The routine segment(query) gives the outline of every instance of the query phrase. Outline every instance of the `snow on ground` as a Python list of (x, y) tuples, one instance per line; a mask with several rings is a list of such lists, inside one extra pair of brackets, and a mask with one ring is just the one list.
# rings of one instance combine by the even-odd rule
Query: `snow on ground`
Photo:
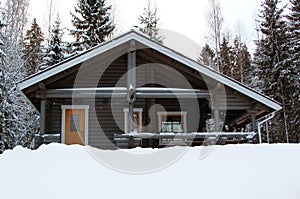
[[(174, 199), (181, 198), (199, 198), (262, 199), (300, 199), (300, 145), (277, 144), (273, 145), (236, 145), (216, 146), (206, 158), (200, 159), (201, 147), (189, 148), (183, 156), (167, 168), (145, 174), (132, 174), (108, 168), (95, 159), (90, 151), (97, 151), (101, 154), (112, 155), (117, 152), (99, 150), (76, 145), (68, 146), (61, 144), (42, 145), (38, 150), (33, 151), (17, 147), (13, 150), (9, 150), (0, 156), (0, 198), (21, 199), (48, 199), (70, 198), (74, 199), (113, 198), (170, 198)], [(134, 153), (139, 155), (148, 154), (159, 149), (133, 149)], [(180, 147), (160, 149), (171, 152)], [(128, 153), (128, 149), (122, 152)]]

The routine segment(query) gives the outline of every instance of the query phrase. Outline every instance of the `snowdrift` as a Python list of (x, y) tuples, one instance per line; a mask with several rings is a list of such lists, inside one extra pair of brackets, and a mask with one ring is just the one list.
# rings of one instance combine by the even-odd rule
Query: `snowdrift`
[[(84, 147), (76, 145), (68, 146), (61, 144), (42, 145), (38, 150), (32, 151), (18, 146), (13, 150), (9, 150), (0, 156), (0, 167), (1, 173), (0, 188), (1, 198), (32, 199), (49, 199), (70, 198), (75, 199), (92, 198), (141, 198), (145, 199), (149, 198), (208, 198), (265, 199), (269, 198), (274, 199), (300, 199), (300, 145), (285, 144), (267, 145), (237, 145), (215, 146), (211, 152), (202, 159), (200, 155), (205, 147), (184, 148), (185, 153), (169, 165), (155, 171), (151, 171), (141, 174), (119, 171), (104, 164), (95, 157), (93, 153), (105, 154), (113, 157), (115, 151), (104, 151), (90, 147)], [(121, 152), (141, 156), (161, 151), (172, 152), (180, 147), (163, 149), (141, 149), (125, 150)]]

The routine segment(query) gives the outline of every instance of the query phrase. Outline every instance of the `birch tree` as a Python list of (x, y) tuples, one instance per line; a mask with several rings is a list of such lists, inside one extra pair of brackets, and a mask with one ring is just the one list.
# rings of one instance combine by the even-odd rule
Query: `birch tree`
[(213, 44), (216, 56), (217, 61), (216, 66), (214, 69), (218, 71), (220, 71), (220, 54), (221, 38), (221, 34), (223, 22), (223, 17), (221, 11), (220, 3), (219, 0), (209, 0), (209, 11), (207, 17), (207, 21), (210, 32), (209, 30), (210, 35), (209, 39)]

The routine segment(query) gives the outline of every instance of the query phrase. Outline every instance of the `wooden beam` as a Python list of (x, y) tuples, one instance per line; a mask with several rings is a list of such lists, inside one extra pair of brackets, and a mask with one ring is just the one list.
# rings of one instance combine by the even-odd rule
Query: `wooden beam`
[(212, 109), (227, 110), (246, 110), (252, 107), (250, 106), (244, 105), (236, 106), (232, 106), (228, 105), (226, 106), (221, 106), (215, 107), (211, 107)]
[(39, 85), (40, 89), (45, 90), (46, 90), (46, 87), (44, 83), (42, 82), (40, 82)]
[(205, 99), (210, 95), (206, 93), (202, 93), (192, 92), (188, 93), (172, 92), (167, 92), (163, 93), (157, 92), (153, 92), (143, 93), (137, 92), (136, 95), (137, 98), (176, 98), (180, 99), (180, 98), (185, 99), (189, 99), (198, 98)]
[[(127, 95), (127, 93), (125, 92), (87, 92), (65, 92), (67, 91), (56, 92), (50, 91), (52, 92), (47, 91), (46, 94), (46, 98), (53, 99), (58, 98), (56, 99), (73, 98), (118, 98), (125, 99)], [(40, 98), (39, 94), (35, 97)]]
[(256, 119), (255, 114), (253, 111), (251, 114), (251, 130), (254, 132), (256, 132)]
[[(93, 97), (100, 98), (109, 98), (113, 97), (120, 98), (125, 98), (127, 94), (127, 91), (125, 87), (117, 87), (119, 88), (114, 87), (110, 88), (105, 87), (101, 88), (89, 88), (91, 89), (86, 88), (64, 89), (50, 89), (46, 90), (46, 98), (86, 98)], [(186, 99), (195, 98), (200, 98), (204, 99), (209, 97), (209, 92), (205, 90), (181, 89), (175, 89), (169, 88), (171, 89), (163, 88), (151, 88), (137, 88), (135, 94), (137, 98), (188, 98)], [(36, 97), (41, 99), (41, 91), (38, 91)]]
[(257, 108), (256, 110), (256, 105), (253, 105), (251, 109), (250, 109), (246, 111), (250, 114), (251, 122), (251, 130), (255, 132), (256, 132), (256, 115), (258, 112)]
[(40, 134), (45, 134), (45, 129), (46, 113), (46, 100), (44, 99), (39, 103), (41, 103), (40, 106), (41, 106), (40, 109)]
[(129, 46), (129, 52), (133, 52), (136, 51), (136, 42), (133, 40), (131, 40)]

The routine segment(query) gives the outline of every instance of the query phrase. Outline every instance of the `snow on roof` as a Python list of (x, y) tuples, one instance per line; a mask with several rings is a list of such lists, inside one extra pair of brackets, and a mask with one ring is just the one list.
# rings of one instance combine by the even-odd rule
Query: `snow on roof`
[(18, 88), (22, 91), (22, 90), (42, 81), (50, 77), (76, 65), (118, 46), (129, 41), (134, 40), (152, 48), (157, 51), (172, 58), (193, 69), (232, 88), (249, 97), (256, 100), (265, 105), (277, 111), (282, 108), (280, 104), (274, 100), (262, 94), (257, 92), (250, 88), (233, 79), (226, 76), (187, 57), (163, 45), (152, 40), (147, 36), (143, 34), (136, 30), (133, 29), (113, 39), (103, 43), (80, 54), (76, 56), (70, 58), (64, 61), (45, 70), (31, 76), (26, 79), (18, 84)]

